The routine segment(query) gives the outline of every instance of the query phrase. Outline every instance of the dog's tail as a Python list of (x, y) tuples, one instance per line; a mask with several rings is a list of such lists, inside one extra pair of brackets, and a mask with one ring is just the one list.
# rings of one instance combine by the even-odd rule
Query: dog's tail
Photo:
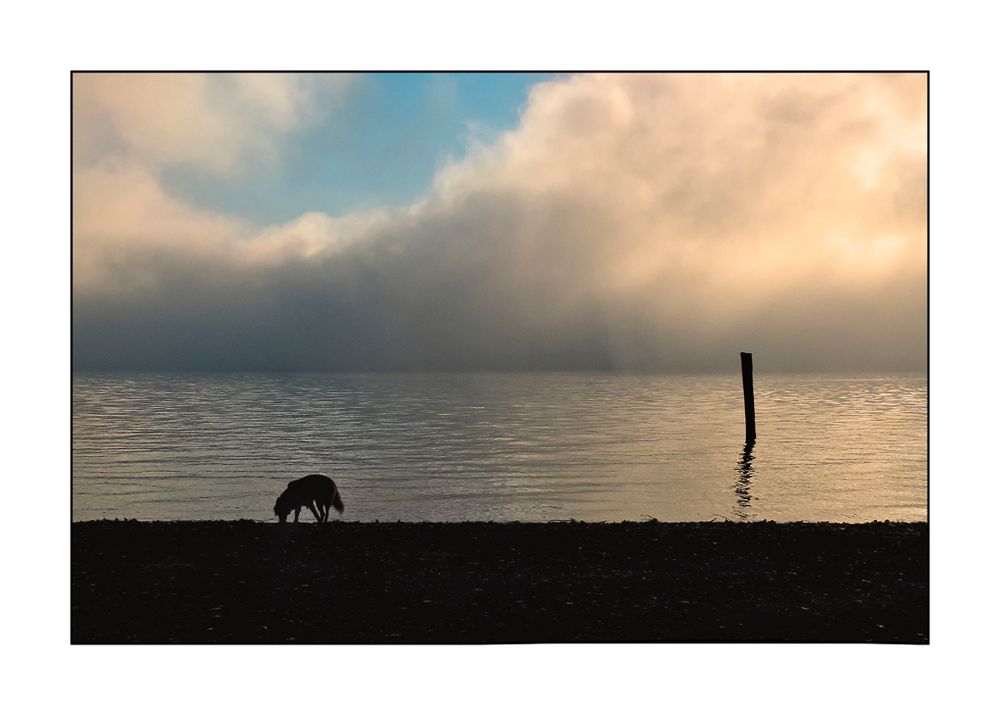
[(344, 510), (344, 505), (342, 501), (339, 492), (335, 485), (334, 490), (333, 502), (332, 503), (338, 514), (342, 514)]

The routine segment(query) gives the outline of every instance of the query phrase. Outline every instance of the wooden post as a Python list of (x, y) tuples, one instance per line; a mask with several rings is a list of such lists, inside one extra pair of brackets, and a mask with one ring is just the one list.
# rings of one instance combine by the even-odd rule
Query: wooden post
[(745, 413), (746, 435), (746, 444), (749, 446), (754, 444), (756, 437), (753, 380), (752, 353), (740, 352), (741, 361), (743, 389)]

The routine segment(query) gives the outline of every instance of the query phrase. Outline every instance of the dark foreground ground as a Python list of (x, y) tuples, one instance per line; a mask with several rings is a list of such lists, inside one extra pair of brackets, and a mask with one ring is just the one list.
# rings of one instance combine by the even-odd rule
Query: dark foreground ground
[(246, 522), (104, 522), (75, 523), (72, 527), (72, 642), (77, 643), (454, 643), (708, 641), (820, 641), (928, 643), (928, 533), (927, 524), (623, 523), (340, 523), (284, 525)]

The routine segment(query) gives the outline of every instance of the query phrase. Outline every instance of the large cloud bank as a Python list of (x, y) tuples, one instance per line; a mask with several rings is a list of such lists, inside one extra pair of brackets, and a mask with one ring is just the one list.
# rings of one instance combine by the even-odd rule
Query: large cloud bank
[(927, 358), (926, 81), (922, 75), (578, 75), (534, 86), (516, 129), (441, 169), (423, 201), (399, 209), (335, 216), (312, 213), (284, 225), (265, 227), (189, 205), (166, 192), (159, 172), (182, 163), (221, 176), (281, 160), (281, 138), (314, 120), (317, 95), (343, 92), (343, 77), (80, 76), (74, 85), (74, 359), (78, 368), (335, 370), (510, 369), (714, 370), (732, 368), (739, 350), (752, 350), (761, 369), (923, 369)]

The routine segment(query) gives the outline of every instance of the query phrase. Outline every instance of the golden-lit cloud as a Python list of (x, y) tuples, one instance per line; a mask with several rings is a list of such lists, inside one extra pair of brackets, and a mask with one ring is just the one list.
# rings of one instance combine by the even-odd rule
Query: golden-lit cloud
[(146, 73), (118, 74), (79, 73), (73, 77), (74, 159), (78, 165), (101, 161), (111, 157), (127, 157), (148, 166), (191, 166), (223, 175), (238, 170), (243, 162), (258, 164), (275, 160), (281, 137), (300, 128), (315, 118), (317, 99), (324, 94), (341, 94), (352, 80), (349, 75)]
[[(442, 168), (423, 200), (403, 208), (338, 216), (310, 213), (284, 225), (260, 228), (238, 218), (195, 209), (167, 193), (156, 177), (159, 166), (195, 162), (208, 171), (228, 172), (252, 155), (274, 156), (281, 136), (307, 123), (318, 81), (276, 81), (266, 76), (227, 78), (220, 91), (206, 78), (163, 81), (164, 99), (132, 75), (126, 88), (115, 75), (74, 85), (74, 135), (86, 155), (74, 177), (75, 348), (82, 364), (117, 366), (115, 354), (149, 367), (394, 368), (529, 368), (714, 369), (744, 348), (767, 354), (766, 364), (786, 368), (921, 368), (926, 358), (926, 78), (922, 75), (837, 74), (574, 75), (534, 86), (517, 127)], [(158, 333), (144, 329), (160, 322), (171, 327)]]

